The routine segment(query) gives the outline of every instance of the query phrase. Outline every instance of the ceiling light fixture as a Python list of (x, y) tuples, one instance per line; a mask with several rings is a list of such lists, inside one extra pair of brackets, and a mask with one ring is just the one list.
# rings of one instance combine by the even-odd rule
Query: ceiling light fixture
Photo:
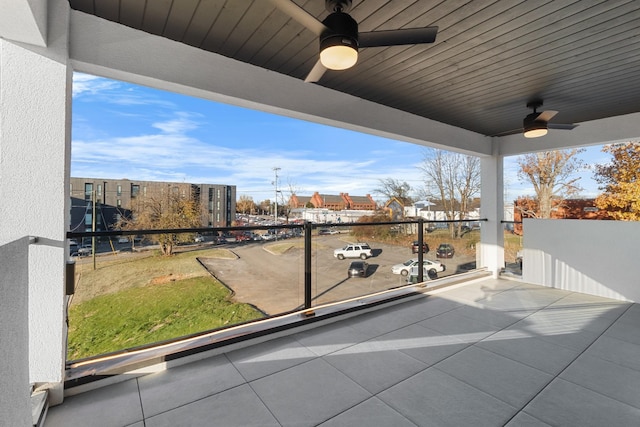
[[(547, 123), (543, 121), (527, 120), (529, 116), (524, 120), (524, 137), (529, 138), (535, 138), (545, 136), (548, 132)], [(535, 114), (536, 117), (538, 114)]]
[(522, 126), (524, 129), (524, 138), (538, 138), (547, 134), (547, 122), (543, 120), (537, 120), (541, 114), (536, 111), (536, 106), (533, 106), (533, 112), (525, 117)]
[(320, 60), (323, 66), (332, 70), (342, 70), (347, 69), (356, 64), (358, 57), (358, 26), (355, 20), (349, 15), (338, 10), (327, 17), (322, 23), (328, 28), (320, 37)]

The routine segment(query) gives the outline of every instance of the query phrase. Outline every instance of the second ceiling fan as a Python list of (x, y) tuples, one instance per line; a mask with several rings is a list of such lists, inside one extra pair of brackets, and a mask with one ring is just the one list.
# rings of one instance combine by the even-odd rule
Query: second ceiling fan
[(357, 61), (359, 48), (392, 46), (431, 43), (435, 41), (438, 28), (434, 26), (429, 27), (363, 32), (358, 32), (358, 23), (347, 13), (352, 5), (352, 0), (325, 0), (325, 7), (331, 13), (321, 22), (291, 0), (271, 0), (274, 5), (314, 33), (319, 37), (320, 58), (305, 79), (306, 82), (317, 82), (328, 69), (343, 70), (352, 67)]

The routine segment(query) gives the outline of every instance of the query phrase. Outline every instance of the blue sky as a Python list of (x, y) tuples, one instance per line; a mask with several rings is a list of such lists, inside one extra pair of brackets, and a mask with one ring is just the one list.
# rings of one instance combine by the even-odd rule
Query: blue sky
[[(315, 191), (328, 194), (348, 193), (352, 195), (372, 194), (376, 199), (381, 198), (372, 192), (379, 187), (379, 179), (389, 177), (407, 182), (416, 190), (425, 186), (419, 167), (424, 156), (424, 147), (402, 142), (312, 123), (84, 74), (76, 73), (74, 77), (71, 175), (77, 177), (146, 180), (237, 185), (237, 196), (252, 196), (255, 202), (274, 198), (274, 168), (279, 167), (279, 188), (287, 198), (291, 188), (299, 195), (310, 195)], [(505, 162), (505, 182), (509, 201), (518, 195), (534, 194), (530, 186), (517, 180), (514, 158)], [(609, 157), (600, 151), (600, 147), (591, 147), (581, 157), (589, 164), (606, 161)], [(586, 197), (597, 195), (597, 186), (591, 179), (592, 173), (586, 169), (581, 175)]]

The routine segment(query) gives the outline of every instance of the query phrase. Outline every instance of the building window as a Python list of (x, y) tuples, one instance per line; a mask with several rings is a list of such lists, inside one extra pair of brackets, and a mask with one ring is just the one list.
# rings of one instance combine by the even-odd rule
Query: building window
[(93, 186), (93, 184), (91, 183), (85, 183), (85, 200), (92, 200)]
[(143, 195), (146, 196), (147, 194), (147, 187), (145, 186), (143, 186)]
[(136, 184), (131, 184), (131, 197), (135, 197), (139, 194), (140, 190), (140, 186)]
[(102, 184), (98, 184), (97, 187), (97, 194), (98, 196), (102, 196)]
[(85, 225), (88, 226), (92, 225), (92, 214), (90, 213), (86, 213), (85, 216)]
[(122, 187), (119, 183), (117, 186), (117, 196), (121, 196), (122, 194)]
[(116, 207), (121, 207), (121, 199), (117, 199), (116, 205), (118, 206)]

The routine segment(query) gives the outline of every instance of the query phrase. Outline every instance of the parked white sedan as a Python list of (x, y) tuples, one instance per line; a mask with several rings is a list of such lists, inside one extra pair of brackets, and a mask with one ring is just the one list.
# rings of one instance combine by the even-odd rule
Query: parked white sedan
[[(418, 265), (418, 258), (412, 258), (401, 264), (397, 264), (392, 267), (392, 274), (399, 274), (403, 276), (407, 276), (411, 270), (411, 268)], [(425, 259), (423, 261), (423, 265), (428, 274), (433, 275), (438, 272), (442, 272), (446, 269), (445, 265), (437, 261), (433, 261)]]

